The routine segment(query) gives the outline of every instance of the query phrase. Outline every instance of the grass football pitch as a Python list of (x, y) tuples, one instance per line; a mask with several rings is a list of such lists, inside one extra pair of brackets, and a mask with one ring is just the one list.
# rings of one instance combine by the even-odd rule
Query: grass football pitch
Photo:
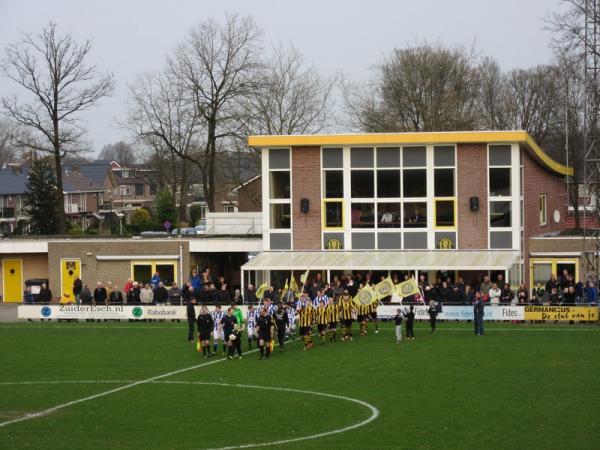
[(432, 336), (425, 323), (416, 325), (416, 340), (395, 345), (393, 326), (384, 323), (379, 334), (357, 337), (351, 342), (320, 345), (316, 337), (313, 350), (303, 351), (300, 342), (288, 343), (283, 354), (276, 350), (269, 361), (260, 361), (256, 352), (245, 354), (242, 360), (227, 361), (221, 357), (204, 360), (186, 340), (187, 329), (184, 323), (50, 323), (0, 324), (0, 449), (182, 449), (249, 448), (252, 443), (258, 448), (317, 449), (600, 449), (600, 326), (557, 325), (487, 324), (485, 337), (474, 337), (470, 323), (442, 323)]

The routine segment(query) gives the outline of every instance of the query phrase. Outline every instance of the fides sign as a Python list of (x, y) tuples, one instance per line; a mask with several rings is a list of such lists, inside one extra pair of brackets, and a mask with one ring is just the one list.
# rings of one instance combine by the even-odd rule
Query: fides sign
[(529, 320), (576, 321), (599, 321), (599, 311), (598, 307), (568, 306), (525, 306), (525, 320)]

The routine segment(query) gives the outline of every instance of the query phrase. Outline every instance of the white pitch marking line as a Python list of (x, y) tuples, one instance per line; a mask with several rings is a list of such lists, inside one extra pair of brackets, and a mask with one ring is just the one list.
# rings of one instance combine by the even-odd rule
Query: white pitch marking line
[[(135, 387), (136, 386), (152, 382), (164, 378), (207, 366), (228, 360), (223, 358), (184, 368), (169, 372), (145, 379), (129, 383), (129, 384), (96, 394), (64, 403), (35, 413), (29, 413), (21, 417), (0, 423), (0, 428), (13, 424), (36, 418), (45, 416), (57, 411), (68, 407), (74, 405), (105, 396), (114, 393)], [(253, 353), (259, 350), (255, 349), (245, 353)]]
[[(271, 390), (304, 394), (331, 398), (355, 403), (368, 409), (372, 413), (369, 417), (357, 423), (340, 428), (311, 435), (269, 442), (243, 444), (239, 445), (207, 449), (208, 450), (229, 450), (258, 447), (272, 446), (320, 438), (349, 431), (364, 426), (378, 418), (380, 414), (379, 410), (374, 406), (362, 400), (350, 397), (314, 391), (280, 387), (214, 382), (166, 380), (145, 381), (146, 383), (155, 384), (190, 385), (203, 385)], [(57, 381), (13, 382), (0, 383), (3, 385), (9, 385), (22, 384), (20, 385), (37, 384), (86, 383), (86, 384), (97, 383), (114, 383), (125, 382), (133, 384), (139, 382), (108, 380), (97, 381), (89, 380), (61, 380)], [(27, 415), (26, 418), (39, 417), (39, 413)]]

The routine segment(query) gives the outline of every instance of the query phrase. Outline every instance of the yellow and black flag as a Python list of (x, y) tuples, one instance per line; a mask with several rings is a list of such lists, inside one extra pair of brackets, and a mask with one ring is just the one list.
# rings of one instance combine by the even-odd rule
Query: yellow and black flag
[(367, 306), (378, 300), (378, 293), (368, 284), (361, 289), (360, 289), (354, 297), (353, 300), (357, 305), (362, 306)]
[(377, 298), (380, 300), (387, 297), (392, 295), (394, 293), (395, 287), (392, 280), (389, 275), (387, 278), (375, 285), (374, 289), (377, 294)]

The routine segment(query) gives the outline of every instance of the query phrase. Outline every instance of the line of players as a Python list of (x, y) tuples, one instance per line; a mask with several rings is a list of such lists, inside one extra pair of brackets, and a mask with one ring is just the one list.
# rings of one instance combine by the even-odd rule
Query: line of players
[[(368, 331), (368, 321), (374, 322), (376, 334), (378, 331), (377, 307), (380, 302), (376, 301), (369, 305), (357, 305), (352, 299), (348, 291), (345, 289), (337, 302), (332, 298), (320, 295), (311, 300), (307, 292), (303, 293), (297, 301), (291, 301), (286, 305), (281, 301), (275, 306), (268, 297), (255, 309), (253, 305), (249, 306), (244, 321), (242, 312), (233, 304), (226, 312), (222, 311), (220, 306), (216, 306), (213, 312), (209, 313), (207, 307), (203, 306), (197, 320), (199, 340), (205, 358), (216, 355), (221, 341), (223, 348), (223, 355), (227, 354), (229, 359), (233, 359), (235, 353), (242, 357), (241, 347), (243, 324), (246, 324), (248, 348), (256, 341), (262, 358), (268, 359), (276, 336), (279, 347), (279, 352), (283, 351), (287, 339), (296, 337), (296, 329), (304, 343), (304, 351), (313, 347), (313, 327), (316, 325), (322, 346), (329, 338), (329, 342), (337, 342), (338, 323), (341, 329), (341, 341), (351, 341), (353, 324), (355, 320), (359, 323), (360, 335), (366, 335)], [(211, 354), (210, 347), (211, 334), (213, 339), (213, 349)]]

